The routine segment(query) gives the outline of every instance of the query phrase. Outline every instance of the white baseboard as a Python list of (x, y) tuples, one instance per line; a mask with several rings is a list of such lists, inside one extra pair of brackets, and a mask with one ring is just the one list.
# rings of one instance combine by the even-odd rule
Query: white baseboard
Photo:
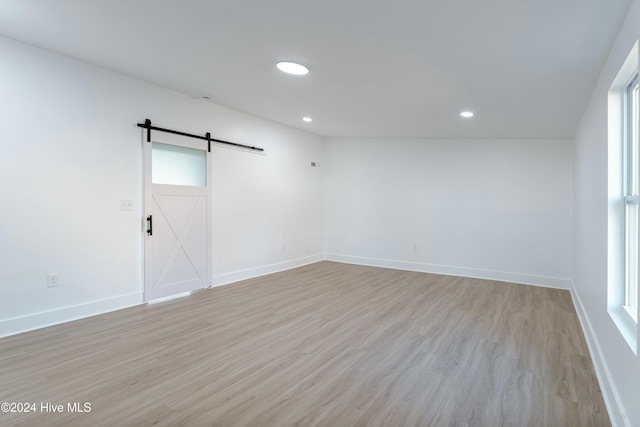
[(570, 291), (573, 301), (589, 350), (594, 368), (602, 393), (605, 404), (613, 427), (631, 427), (631, 426), (614, 383), (611, 379), (611, 375), (598, 340), (595, 334), (591, 323), (573, 282), (571, 282)]
[(325, 260), (353, 264), (380, 267), (412, 271), (436, 274), (483, 279), (500, 281), (544, 287), (569, 290), (571, 287), (571, 279), (508, 272), (440, 265), (412, 262), (360, 257), (347, 255), (326, 253)]
[(216, 275), (212, 279), (212, 287), (222, 286), (240, 281), (287, 270), (322, 261), (325, 259), (323, 254), (314, 255), (290, 260), (284, 262), (267, 265), (249, 269)]
[(138, 305), (143, 303), (143, 297), (142, 293), (134, 293), (92, 302), (48, 311), (20, 317), (0, 321), (0, 337), (3, 337), (71, 321)]

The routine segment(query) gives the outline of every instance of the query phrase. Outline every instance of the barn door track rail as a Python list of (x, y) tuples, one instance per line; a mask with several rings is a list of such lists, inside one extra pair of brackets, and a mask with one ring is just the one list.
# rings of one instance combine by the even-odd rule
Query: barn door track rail
[(169, 129), (153, 126), (150, 119), (146, 119), (144, 123), (138, 123), (137, 126), (142, 128), (147, 129), (147, 142), (151, 142), (151, 131), (158, 131), (204, 140), (208, 142), (208, 151), (211, 152), (211, 142), (252, 150), (252, 151), (263, 152), (263, 148), (241, 144), (218, 139), (212, 138), (210, 133), (208, 132), (203, 136)]

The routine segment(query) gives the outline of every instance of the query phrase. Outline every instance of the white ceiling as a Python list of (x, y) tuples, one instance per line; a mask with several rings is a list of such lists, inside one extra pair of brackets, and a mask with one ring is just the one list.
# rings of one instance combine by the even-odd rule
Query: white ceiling
[[(631, 0), (184, 0), (0, 0), (0, 34), (89, 62), (197, 97), (207, 93), (213, 102), (327, 137), (440, 137), (571, 138), (612, 43)], [(306, 77), (282, 75), (274, 66), (278, 60), (299, 61), (312, 70)], [(458, 117), (461, 110), (472, 109), (477, 115), (471, 120)], [(302, 116), (313, 116), (313, 123), (302, 122)]]

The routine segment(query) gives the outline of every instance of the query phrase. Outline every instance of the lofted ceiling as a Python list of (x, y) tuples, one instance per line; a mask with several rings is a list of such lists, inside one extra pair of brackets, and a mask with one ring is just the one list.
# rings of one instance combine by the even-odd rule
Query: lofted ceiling
[[(129, 0), (0, 0), (0, 34), (135, 77), (198, 98), (206, 94), (213, 102), (326, 137), (572, 138), (605, 59), (631, 0)], [(274, 67), (279, 60), (297, 61), (310, 67), (308, 76), (286, 76)], [(461, 110), (475, 111), (473, 119), (460, 118)], [(303, 116), (313, 117), (313, 123), (302, 122)]]

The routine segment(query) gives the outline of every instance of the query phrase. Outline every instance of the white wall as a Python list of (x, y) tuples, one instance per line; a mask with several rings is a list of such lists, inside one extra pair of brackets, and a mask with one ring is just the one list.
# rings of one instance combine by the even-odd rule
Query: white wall
[(566, 140), (450, 140), (334, 139), (326, 143), (324, 169), (325, 177), (326, 250), (330, 259), (448, 274), (487, 278), (567, 288), (571, 277), (572, 179), (572, 143)]
[[(157, 125), (203, 134), (210, 130), (214, 137), (265, 147), (265, 156), (214, 146), (214, 237), (213, 282), (218, 284), (322, 259), (323, 246), (322, 181), (321, 171), (310, 166), (310, 161), (321, 161), (323, 139), (315, 136), (154, 86), (110, 71), (0, 37), (0, 201), (0, 287), (0, 335), (141, 302), (142, 278), (141, 236), (142, 222), (142, 130), (135, 125), (148, 117)], [(46, 273), (59, 273), (59, 288), (46, 288)], [(134, 211), (119, 211), (119, 200), (134, 200)]]
[(600, 381), (611, 414), (618, 425), (640, 426), (640, 359), (635, 356), (607, 312), (607, 254), (608, 176), (607, 93), (626, 58), (640, 34), (640, 2), (636, 0), (632, 3), (623, 26), (612, 48), (576, 134), (574, 153), (574, 260), (573, 265), (574, 297), (594, 357)]

